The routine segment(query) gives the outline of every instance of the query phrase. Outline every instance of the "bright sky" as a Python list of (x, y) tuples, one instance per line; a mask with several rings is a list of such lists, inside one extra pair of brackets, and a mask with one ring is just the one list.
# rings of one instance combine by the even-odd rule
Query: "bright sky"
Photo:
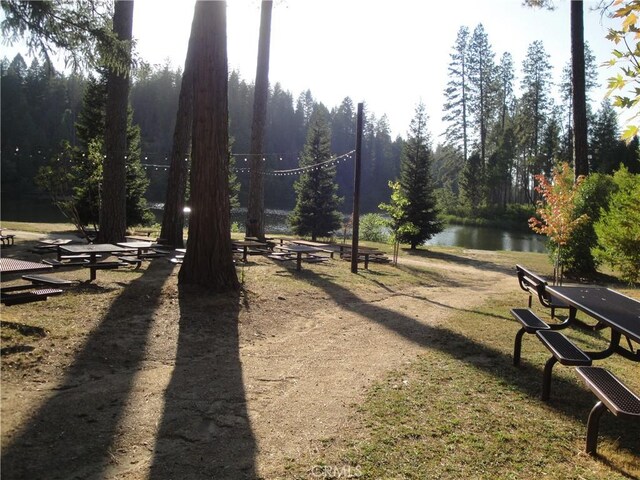
[[(356, 103), (363, 101), (377, 117), (387, 114), (393, 135), (405, 136), (419, 100), (424, 102), (430, 117), (430, 130), (436, 143), (444, 127), (441, 120), (450, 54), (459, 29), (463, 24), (472, 31), (480, 23), (484, 25), (497, 62), (505, 50), (513, 54), (516, 71), (516, 89), (519, 85), (522, 63), (528, 47), (534, 40), (542, 40), (554, 66), (554, 82), (560, 82), (562, 68), (570, 60), (570, 41), (569, 0), (555, 0), (556, 11), (536, 10), (521, 6), (522, 0), (457, 0), (449, 2), (424, 0), (275, 0), (273, 8), (269, 80), (272, 85), (278, 82), (296, 98), (303, 90), (310, 89), (315, 98), (330, 108), (338, 106), (347, 95)], [(151, 64), (163, 64), (168, 59), (174, 67), (183, 67), (193, 15), (194, 0), (134, 0), (134, 32), (139, 56)], [(252, 82), (255, 77), (260, 16), (260, 0), (228, 0), (228, 55), (230, 69), (238, 69), (245, 81)], [(618, 24), (594, 11), (596, 0), (586, 0), (584, 4), (585, 16), (585, 40), (589, 42), (598, 64), (610, 59), (613, 44), (605, 38), (608, 27)], [(591, 94), (596, 109), (604, 97), (606, 78), (616, 73), (615, 68), (600, 67), (601, 88)], [(4, 52), (11, 57), (17, 52), (14, 48)]]
[[(523, 7), (520, 0), (457, 0), (452, 2), (408, 0), (275, 0), (273, 9), (269, 80), (272, 85), (278, 82), (295, 96), (309, 88), (315, 98), (330, 108), (339, 105), (347, 95), (356, 103), (363, 101), (377, 117), (387, 113), (393, 135), (399, 134), (405, 136), (417, 104), (422, 99), (430, 116), (430, 129), (435, 141), (444, 128), (440, 120), (450, 54), (459, 28), (464, 24), (472, 30), (482, 22), (498, 61), (503, 52), (508, 51), (514, 56), (517, 87), (521, 73), (521, 66), (528, 47), (534, 40), (542, 40), (554, 66), (554, 81), (559, 82), (562, 68), (570, 59), (569, 0), (556, 0), (557, 9), (551, 12)], [(193, 13), (193, 1), (161, 0), (136, 0), (134, 11), (134, 34), (140, 56), (148, 62), (162, 64), (168, 58), (174, 66), (183, 66)], [(239, 70), (243, 78), (251, 83), (255, 77), (260, 11), (260, 0), (228, 0), (228, 53), (230, 68)], [(585, 40), (589, 42), (599, 64), (609, 59), (613, 45), (605, 37), (608, 27), (616, 24), (593, 10), (596, 1), (585, 1)], [(616, 70), (600, 67), (602, 88), (592, 94), (596, 109), (603, 98), (605, 81)]]

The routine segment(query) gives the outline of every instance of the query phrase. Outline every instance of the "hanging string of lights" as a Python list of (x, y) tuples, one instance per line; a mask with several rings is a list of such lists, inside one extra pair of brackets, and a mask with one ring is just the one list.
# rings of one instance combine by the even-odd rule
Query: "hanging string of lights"
[[(325, 161), (310, 165), (291, 169), (271, 170), (261, 172), (263, 175), (282, 176), (298, 175), (302, 173), (323, 168), (327, 168), (337, 165), (341, 162), (351, 159), (356, 150), (352, 150), (343, 154), (331, 158)], [(250, 167), (237, 167), (238, 163), (243, 161), (247, 162), (252, 158), (258, 157), (265, 161), (272, 159), (283, 161), (284, 158), (289, 158), (294, 156), (298, 162), (300, 156), (296, 153), (263, 153), (259, 154), (239, 153), (231, 154), (236, 160), (236, 172), (251, 172)], [(163, 154), (153, 153), (148, 153), (140, 157), (140, 164), (146, 170), (150, 169), (168, 171), (170, 166), (169, 163), (169, 157)], [(60, 161), (60, 152), (56, 152), (50, 151), (48, 154), (39, 148), (31, 149), (29, 154), (17, 147), (13, 150), (15, 157), (27, 156), (30, 158), (39, 157), (45, 160), (57, 155)], [(86, 157), (88, 154), (84, 152), (78, 152), (82, 157)], [(189, 157), (185, 157), (184, 161), (189, 163)], [(127, 160), (127, 155), (124, 155), (124, 159)], [(166, 163), (157, 163), (162, 160)], [(105, 154), (103, 158), (108, 158)]]
[[(328, 168), (338, 164), (351, 158), (356, 150), (352, 150), (336, 157), (333, 157), (325, 161), (314, 164), (292, 169), (280, 170), (271, 170), (262, 172), (263, 175), (280, 176), (286, 176), (295, 175), (314, 170), (318, 170), (324, 168)], [(249, 172), (252, 170), (248, 167), (235, 168), (237, 172)]]

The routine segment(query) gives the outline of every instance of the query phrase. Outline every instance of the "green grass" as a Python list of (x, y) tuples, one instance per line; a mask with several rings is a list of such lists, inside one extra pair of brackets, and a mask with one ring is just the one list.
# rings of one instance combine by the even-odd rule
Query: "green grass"
[[(290, 466), (290, 470), (303, 479), (310, 472), (308, 465), (324, 468), (331, 466), (326, 472), (350, 471), (360, 478), (451, 478), (497, 478), (612, 479), (640, 476), (640, 424), (621, 421), (608, 413), (602, 418), (599, 445), (600, 460), (584, 454), (587, 416), (596, 399), (578, 380), (572, 368), (555, 365), (551, 399), (547, 404), (539, 399), (543, 366), (549, 354), (534, 338), (526, 335), (523, 344), (523, 363), (521, 367), (512, 366), (512, 348), (514, 336), (519, 327), (509, 316), (509, 308), (523, 304), (524, 292), (493, 299), (481, 309), (457, 315), (439, 328), (440, 334), (417, 360), (406, 368), (393, 372), (383, 381), (370, 388), (364, 403), (358, 406), (349, 436), (346, 440), (328, 443), (316, 457)], [(614, 372), (636, 391), (640, 391), (640, 379), (637, 374), (637, 364), (617, 357), (598, 362)], [(570, 336), (577, 344), (587, 348), (603, 348), (607, 341), (599, 333), (572, 329)]]

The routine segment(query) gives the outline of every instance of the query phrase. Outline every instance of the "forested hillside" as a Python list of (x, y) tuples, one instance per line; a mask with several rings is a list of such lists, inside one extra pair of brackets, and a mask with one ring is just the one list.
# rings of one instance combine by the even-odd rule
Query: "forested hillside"
[[(571, 161), (572, 143), (570, 69), (554, 73), (542, 41), (532, 42), (522, 65), (516, 66), (509, 51), (497, 56), (482, 25), (473, 28), (461, 27), (451, 49), (445, 105), (426, 105), (427, 115), (442, 117), (448, 129), (443, 136), (433, 138), (432, 173), (440, 212), (464, 217), (501, 215), (513, 204), (532, 204), (535, 200), (533, 176), (539, 173), (549, 174), (556, 161)], [(50, 71), (35, 60), (28, 66), (20, 55), (2, 61), (2, 196), (43, 196), (32, 181), (40, 167), (58, 154), (62, 139), (76, 145), (76, 123), (82, 108), (82, 98), (89, 79), (82, 76)], [(332, 154), (337, 157), (354, 149), (356, 105), (348, 96), (338, 105), (320, 105), (309, 89), (297, 96), (275, 81), (269, 91), (264, 155), (265, 169), (265, 208), (293, 209), (295, 198), (293, 184), (298, 175), (278, 172), (297, 168), (307, 132), (308, 122), (315, 107), (329, 111)], [(150, 202), (164, 202), (181, 72), (168, 66), (152, 66), (140, 61), (133, 77), (130, 99), (134, 123), (141, 127), (141, 161), (150, 180), (146, 196)], [(393, 138), (386, 115), (378, 117), (365, 110), (365, 122), (363, 144), (362, 212), (377, 211), (378, 204), (389, 200), (388, 182), (398, 177), (404, 138)], [(588, 108), (590, 171), (610, 173), (624, 163), (632, 173), (640, 172), (637, 138), (628, 145), (620, 141), (616, 112), (606, 99), (597, 109)], [(229, 80), (229, 99), (231, 148), (240, 185), (240, 204), (245, 206), (248, 187), (248, 159), (253, 99), (253, 83), (232, 70)], [(353, 184), (353, 157), (341, 157), (336, 166), (339, 196), (346, 198), (341, 208), (347, 213), (351, 208)], [(597, 62), (586, 46), (587, 94), (595, 86)], [(379, 95), (393, 95), (393, 89), (401, 86), (391, 86)]]

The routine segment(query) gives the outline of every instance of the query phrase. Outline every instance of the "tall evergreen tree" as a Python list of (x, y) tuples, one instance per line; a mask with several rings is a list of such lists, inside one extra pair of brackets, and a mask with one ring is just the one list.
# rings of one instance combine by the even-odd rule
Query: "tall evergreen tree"
[(133, 22), (133, 0), (115, 2), (113, 17), (113, 32), (119, 40), (126, 44), (122, 53), (123, 64), (120, 69), (109, 64), (107, 76), (107, 95), (105, 125), (105, 143), (106, 155), (103, 167), (102, 198), (100, 206), (100, 229), (98, 237), (98, 241), (105, 243), (116, 243), (124, 240), (126, 228), (126, 160), (125, 155), (127, 139), (127, 123), (130, 81), (129, 74), (131, 67), (131, 46)]
[(256, 237), (263, 241), (265, 237), (264, 220), (264, 162), (262, 157), (264, 145), (264, 137), (266, 124), (268, 96), (269, 92), (268, 79), (271, 21), (271, 16), (273, 0), (263, 0), (261, 4), (261, 16), (258, 55), (258, 61), (254, 94), (253, 114), (251, 136), (250, 182), (247, 215), (247, 222), (246, 231), (248, 236)]
[(408, 133), (408, 137), (403, 150), (401, 160), (400, 187), (403, 197), (407, 199), (402, 224), (412, 224), (414, 228), (407, 230), (399, 239), (401, 243), (409, 243), (412, 251), (443, 229), (437, 218), (436, 203), (430, 170), (431, 162), (431, 141), (427, 126), (428, 117), (424, 103), (419, 103), (416, 108), (415, 115), (411, 122)]
[(191, 194), (191, 212), (187, 250), (178, 278), (180, 285), (197, 285), (215, 292), (236, 291), (240, 287), (233, 262), (230, 232), (229, 178), (228, 83), (226, 2), (196, 1), (191, 33), (193, 40), (193, 112)]
[(304, 170), (294, 185), (297, 196), (296, 205), (289, 218), (290, 224), (293, 230), (297, 235), (308, 236), (314, 241), (319, 237), (327, 236), (341, 226), (341, 216), (337, 209), (342, 200), (337, 195), (337, 185), (335, 181), (335, 167), (328, 164), (319, 165), (331, 158), (331, 136), (326, 112), (317, 106), (310, 118), (307, 139), (300, 160), (300, 167), (318, 166)]
[(514, 92), (514, 70), (513, 57), (509, 52), (504, 52), (501, 58), (497, 70), (496, 88), (497, 94), (496, 100), (498, 111), (498, 125), (501, 133), (505, 132), (509, 120), (514, 114), (515, 103)]
[(523, 75), (521, 83), (522, 96), (521, 104), (524, 139), (524, 144), (531, 156), (536, 156), (539, 151), (545, 119), (550, 107), (551, 65), (547, 54), (541, 41), (534, 41), (528, 48), (527, 55), (522, 65)]
[(445, 96), (446, 100), (443, 106), (444, 115), (442, 120), (448, 124), (444, 135), (447, 143), (461, 149), (465, 162), (468, 156), (469, 136), (469, 82), (468, 59), (467, 51), (469, 46), (470, 34), (468, 27), (462, 26), (459, 30), (450, 56), (451, 60), (448, 69), (449, 81), (445, 90)]
[(591, 161), (590, 170), (594, 172), (607, 173), (612, 173), (618, 166), (621, 159), (617, 158), (621, 141), (620, 136), (617, 115), (608, 99), (606, 99), (602, 102), (600, 110), (596, 114), (592, 123), (590, 149), (591, 151)]
[(473, 118), (482, 165), (486, 165), (488, 132), (495, 113), (496, 81), (494, 54), (489, 43), (488, 36), (481, 23), (474, 30), (468, 49), (468, 64), (470, 92), (469, 110)]
[(460, 184), (462, 196), (465, 201), (465, 207), (468, 208), (472, 216), (475, 216), (483, 205), (485, 198), (485, 190), (484, 169), (482, 164), (482, 160), (478, 152), (474, 152), (469, 158), (460, 174)]

